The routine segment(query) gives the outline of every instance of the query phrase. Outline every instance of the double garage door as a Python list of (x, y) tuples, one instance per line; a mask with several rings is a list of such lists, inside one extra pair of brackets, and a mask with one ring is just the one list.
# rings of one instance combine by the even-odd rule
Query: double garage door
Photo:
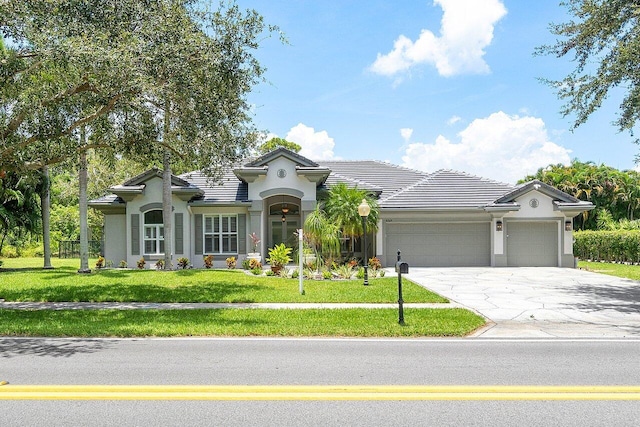
[(469, 223), (404, 223), (400, 224), (388, 223), (385, 230), (386, 234), (385, 250), (387, 265), (395, 265), (397, 250), (401, 251), (403, 261), (407, 262), (410, 266), (433, 267), (466, 266), (490, 266), (490, 223), (486, 222), (479, 223), (471, 222)]
[[(461, 223), (387, 223), (385, 230), (385, 243), (386, 265), (391, 266), (395, 264), (397, 251), (401, 249), (403, 261), (408, 262), (410, 266), (423, 267), (466, 267), (491, 265), (491, 243), (490, 238), (491, 226), (489, 222)], [(509, 266), (558, 266), (558, 222), (526, 222), (510, 221), (505, 224), (507, 264)]]

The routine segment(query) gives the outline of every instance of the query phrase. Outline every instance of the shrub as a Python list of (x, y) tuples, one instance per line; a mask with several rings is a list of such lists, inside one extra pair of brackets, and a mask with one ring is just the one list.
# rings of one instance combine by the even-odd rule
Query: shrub
[(9, 245), (5, 245), (2, 250), (2, 256), (3, 256), (7, 258), (18, 258), (19, 256), (18, 250), (13, 246)]
[(127, 262), (125, 260), (121, 260), (119, 264), (119, 268), (127, 268)]
[(95, 267), (98, 269), (104, 268), (105, 266), (105, 258), (101, 255), (100, 255), (97, 260), (95, 264)]
[[(257, 268), (255, 269), (251, 269), (251, 273), (255, 275), (261, 275), (263, 272), (261, 268)], [(272, 274), (271, 275), (274, 273), (269, 270), (268, 272)]]
[(204, 267), (208, 269), (212, 268), (214, 259), (213, 255), (209, 255), (205, 257), (204, 258), (203, 263), (204, 261)]
[(137, 268), (139, 269), (143, 269), (145, 268), (146, 260), (145, 262), (144, 258), (140, 258), (137, 262)]
[(266, 270), (265, 273), (266, 276), (273, 276), (276, 274), (271, 270)]
[(262, 269), (262, 265), (260, 261), (257, 259), (250, 259), (249, 263), (250, 269)]
[(324, 270), (322, 273), (322, 275), (325, 280), (329, 280), (332, 279), (333, 275), (331, 271), (329, 270)]
[(242, 268), (245, 270), (251, 270), (251, 260), (247, 258), (245, 258), (242, 262)]
[(336, 269), (336, 272), (339, 277), (343, 279), (350, 279), (353, 274), (353, 269), (350, 264), (346, 264), (341, 266)]
[(620, 262), (627, 262), (636, 263), (640, 262), (640, 230), (602, 230), (598, 231), (586, 230), (584, 231), (576, 231), (574, 234), (574, 255), (580, 258), (597, 261)]
[(379, 270), (382, 266), (380, 261), (377, 257), (373, 257), (371, 258), (370, 258), (368, 263), (371, 270), (375, 271)]
[(363, 267), (362, 267), (360, 268), (359, 268), (356, 274), (356, 278), (360, 279), (364, 279), (365, 273), (365, 271)]
[(295, 279), (299, 277), (299, 271), (298, 269), (294, 269), (291, 274), (291, 278)]
[(177, 262), (178, 266), (183, 269), (186, 269), (189, 264), (189, 262), (188, 258), (184, 257), (182, 257), (177, 260)]
[(165, 260), (161, 259), (157, 261), (156, 260), (155, 267), (158, 270), (162, 270), (164, 267), (164, 261)]
[(235, 269), (237, 264), (236, 258), (232, 256), (227, 258), (226, 259), (227, 268), (230, 269)]

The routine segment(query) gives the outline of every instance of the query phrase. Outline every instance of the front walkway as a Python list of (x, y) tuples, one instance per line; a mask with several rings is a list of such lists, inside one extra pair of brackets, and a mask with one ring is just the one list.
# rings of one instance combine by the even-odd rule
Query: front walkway
[(407, 277), (425, 287), (484, 316), (495, 323), (475, 334), (484, 337), (559, 337), (570, 338), (617, 337), (640, 336), (640, 282), (576, 269), (564, 268), (410, 268)]

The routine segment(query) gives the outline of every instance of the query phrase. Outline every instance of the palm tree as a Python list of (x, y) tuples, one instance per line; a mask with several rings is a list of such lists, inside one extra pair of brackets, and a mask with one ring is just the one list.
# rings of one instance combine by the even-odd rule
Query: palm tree
[(320, 204), (318, 204), (313, 212), (308, 214), (304, 222), (304, 236), (306, 236), (309, 242), (314, 248), (318, 260), (320, 255), (324, 258), (338, 256), (340, 253), (340, 230), (338, 226), (328, 218)]
[(358, 210), (358, 206), (364, 198), (372, 209), (367, 219), (366, 228), (368, 232), (374, 233), (378, 230), (379, 207), (377, 201), (365, 190), (354, 187), (350, 188), (345, 183), (338, 183), (330, 189), (325, 206), (326, 213), (332, 223), (336, 224), (341, 230), (344, 237), (352, 239), (349, 253), (353, 253), (353, 239), (357, 238), (363, 235), (362, 219), (359, 215)]

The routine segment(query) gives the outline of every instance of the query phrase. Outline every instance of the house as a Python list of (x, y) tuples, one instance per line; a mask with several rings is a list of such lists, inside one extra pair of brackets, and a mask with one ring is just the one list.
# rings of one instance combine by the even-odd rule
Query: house
[[(215, 266), (223, 266), (226, 257), (235, 256), (241, 261), (252, 251), (249, 233), (256, 233), (261, 239), (259, 250), (263, 260), (268, 249), (277, 243), (290, 241), (295, 230), (301, 227), (305, 216), (316, 208), (318, 192), (340, 182), (369, 191), (378, 198), (380, 209), (378, 232), (369, 241), (367, 254), (377, 256), (385, 266), (395, 265), (397, 251), (401, 249), (403, 259), (411, 266), (547, 266), (574, 267), (572, 218), (595, 207), (537, 180), (515, 186), (450, 170), (426, 173), (379, 161), (331, 161), (315, 162), (284, 148), (279, 148), (225, 172), (220, 183), (209, 184), (205, 176), (197, 172), (172, 177), (174, 258), (187, 257), (195, 268), (201, 268), (203, 256), (213, 254)], [(90, 206), (104, 213), (105, 258), (116, 265), (123, 259), (131, 266), (143, 256), (149, 265), (163, 257), (164, 248), (162, 218), (162, 171), (153, 169), (109, 189), (112, 194), (90, 202)], [(356, 252), (362, 251), (357, 241)]]

